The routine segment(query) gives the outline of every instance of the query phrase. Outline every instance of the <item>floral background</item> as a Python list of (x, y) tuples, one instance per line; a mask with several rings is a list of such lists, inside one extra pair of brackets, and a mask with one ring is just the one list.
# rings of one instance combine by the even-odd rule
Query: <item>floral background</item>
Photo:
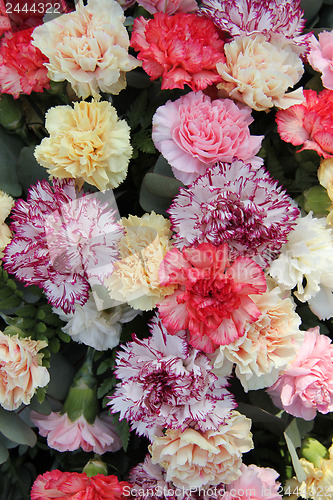
[(333, 498), (333, 349), (332, 345), (333, 289), (333, 145), (333, 49), (333, 1), (308, 1), (206, 0), (200, 5), (195, 0), (141, 1), (90, 0), (86, 2), (0, 2), (0, 259), (0, 498), (7, 500), (62, 498), (113, 499), (129, 498), (230, 499)]

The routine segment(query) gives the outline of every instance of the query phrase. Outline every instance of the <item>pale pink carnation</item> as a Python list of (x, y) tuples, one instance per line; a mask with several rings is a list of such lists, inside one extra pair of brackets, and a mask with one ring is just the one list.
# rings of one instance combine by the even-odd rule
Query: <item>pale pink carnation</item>
[(164, 105), (158, 108), (153, 118), (153, 125), (152, 138), (156, 147), (168, 161), (176, 178), (180, 180), (185, 184), (190, 184), (200, 175), (206, 174), (207, 169), (219, 161), (231, 163), (235, 157), (258, 167), (262, 164), (262, 159), (254, 155), (259, 151), (263, 137), (250, 135), (249, 126), (253, 121), (250, 108), (241, 104), (237, 105), (230, 99), (219, 99), (213, 100), (202, 92), (191, 92), (173, 102), (169, 101)]
[(242, 254), (251, 258), (263, 268), (270, 262), (279, 255), (281, 247), (287, 240), (287, 236), (292, 229), (299, 212), (288, 195), (268, 173), (263, 167), (256, 169), (240, 161), (235, 161), (230, 164), (219, 164), (214, 166), (187, 188), (182, 188), (168, 211), (175, 235), (176, 245), (180, 248), (205, 242), (209, 242), (217, 246), (227, 242), (233, 259)]
[(112, 418), (102, 413), (100, 417), (97, 416), (92, 424), (89, 424), (82, 414), (76, 421), (71, 421), (66, 413), (52, 412), (48, 415), (44, 415), (31, 410), (30, 418), (34, 424), (38, 427), (40, 436), (47, 437), (47, 442), (49, 447), (61, 452), (78, 450), (81, 447), (85, 452), (89, 452), (93, 451), (98, 454), (101, 455), (109, 451), (114, 452), (118, 450), (122, 447), (121, 441), (115, 430), (115, 426), (112, 423)]
[(114, 262), (118, 255), (117, 244), (122, 235), (122, 231), (119, 225), (115, 223), (114, 212), (107, 203), (101, 203), (92, 195), (85, 195), (78, 197), (73, 180), (53, 180), (53, 186), (44, 180), (30, 188), (27, 200), (18, 200), (12, 212), (12, 224), (13, 238), (6, 248), (3, 260), (5, 269), (16, 276), (18, 280), (42, 288), (52, 306), (62, 308), (65, 313), (74, 312), (76, 303), (83, 305), (88, 299), (90, 286), (88, 279), (95, 276), (101, 280), (106, 272), (112, 272)]
[(325, 88), (333, 90), (333, 31), (324, 31), (318, 34), (319, 42), (313, 34), (310, 40), (310, 51), (307, 57), (310, 64), (316, 71), (322, 73), (322, 77), (321, 77), (323, 85)]
[(204, 354), (189, 346), (184, 337), (184, 332), (178, 332), (183, 337), (169, 335), (157, 317), (151, 324), (152, 337), (140, 340), (134, 336), (134, 340), (130, 342), (117, 354), (115, 374), (119, 382), (109, 404), (114, 413), (120, 412), (120, 419), (125, 418), (131, 422), (132, 426), (138, 433), (151, 437), (165, 427), (184, 430), (188, 426), (203, 430), (215, 428), (221, 424), (235, 406), (232, 396), (226, 388), (228, 384), (226, 379), (215, 376), (212, 372), (212, 366), (209, 360)]
[(316, 416), (317, 411), (321, 413), (326, 414), (333, 411), (333, 348), (330, 337), (320, 334), (319, 327), (308, 329), (305, 333), (304, 341), (299, 350), (297, 355), (289, 369), (282, 374), (274, 385), (267, 390), (271, 397), (275, 405), (296, 417), (302, 418), (305, 420), (313, 420)]
[(255, 33), (262, 33), (269, 36), (273, 33), (281, 34), (298, 45), (300, 45), (304, 52), (308, 47), (309, 34), (301, 35), (305, 22), (301, 8), (301, 0), (236, 0), (203, 0), (200, 12), (211, 18), (220, 29), (227, 32), (233, 37)]
[(139, 0), (137, 3), (143, 7), (151, 14), (158, 12), (163, 12), (169, 15), (175, 14), (177, 12), (191, 13), (195, 12), (198, 8), (198, 3), (194, 0)]
[(228, 248), (226, 244), (216, 247), (210, 243), (201, 243), (196, 247), (184, 248), (181, 253), (177, 248), (168, 251), (160, 268), (160, 275), (161, 285), (174, 284), (179, 286), (174, 293), (161, 301), (158, 306), (161, 319), (170, 334), (175, 334), (181, 330), (188, 329), (189, 335), (189, 344), (208, 353), (212, 353), (220, 345), (226, 345), (244, 334), (247, 322), (251, 323), (257, 320), (261, 313), (249, 295), (261, 294), (266, 291), (266, 283), (265, 276), (261, 268), (249, 257), (240, 256), (231, 264), (228, 259)]
[(279, 475), (274, 469), (259, 467), (252, 464), (248, 466), (242, 463), (240, 470), (241, 474), (240, 478), (225, 486), (227, 493), (224, 498), (224, 500), (281, 500), (283, 496), (279, 493), (280, 489), (280, 483), (276, 481)]

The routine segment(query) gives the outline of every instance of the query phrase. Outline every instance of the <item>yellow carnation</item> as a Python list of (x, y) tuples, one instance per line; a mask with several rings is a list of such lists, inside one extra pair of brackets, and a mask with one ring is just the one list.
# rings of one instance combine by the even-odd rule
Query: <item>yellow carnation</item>
[(161, 287), (159, 277), (159, 267), (167, 251), (171, 249), (171, 237), (170, 222), (162, 216), (152, 212), (141, 217), (131, 216), (122, 219), (122, 224), (125, 230), (125, 234), (119, 244), (120, 260), (115, 263), (112, 275), (106, 279), (104, 284), (108, 288), (111, 298), (122, 302), (126, 302), (134, 308), (147, 311), (153, 309), (157, 303), (167, 295), (172, 294), (174, 286)]
[(0, 258), (4, 257), (3, 256), (3, 251), (10, 241), (11, 239), (11, 232), (8, 226), (4, 221), (9, 215), (14, 204), (14, 200), (7, 194), (1, 191), (0, 192)]
[(289, 500), (297, 500), (297, 498), (301, 496), (302, 498), (316, 500), (323, 500), (324, 497), (327, 500), (333, 500), (333, 446), (329, 449), (330, 457), (328, 460), (323, 458), (320, 461), (320, 465), (317, 467), (311, 462), (303, 458), (299, 460), (306, 475), (306, 479), (300, 483), (295, 477), (286, 481), (284, 492), (285, 490), (285, 498)]
[(125, 120), (119, 120), (115, 109), (108, 101), (98, 102), (94, 101), (90, 103), (83, 101), (74, 103), (74, 109), (70, 106), (57, 106), (47, 111), (45, 126), (51, 136), (43, 139), (40, 145), (35, 148), (35, 157), (40, 164), (45, 167), (52, 177), (63, 178), (75, 178), (80, 188), (86, 182), (97, 187), (101, 191), (111, 188), (115, 188), (126, 178), (128, 165), (132, 152), (130, 141), (130, 129)]
[(327, 223), (333, 226), (333, 158), (328, 158), (326, 159), (322, 159), (320, 166), (317, 173), (320, 184), (327, 190), (327, 193), (332, 203), (331, 207), (329, 208), (330, 212), (327, 218)]

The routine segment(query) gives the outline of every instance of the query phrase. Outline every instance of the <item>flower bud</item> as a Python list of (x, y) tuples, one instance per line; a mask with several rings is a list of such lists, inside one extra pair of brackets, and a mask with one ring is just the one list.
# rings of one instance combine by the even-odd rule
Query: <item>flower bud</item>
[(88, 462), (83, 469), (83, 472), (86, 473), (88, 477), (92, 477), (99, 474), (108, 475), (108, 469), (106, 464), (102, 461), (98, 455), (94, 455), (96, 456)]
[(315, 439), (310, 437), (306, 437), (303, 441), (302, 446), (300, 451), (302, 456), (307, 460), (313, 463), (316, 467), (320, 467), (321, 461), (323, 459), (329, 459), (329, 453), (326, 447), (323, 446), (320, 442)]

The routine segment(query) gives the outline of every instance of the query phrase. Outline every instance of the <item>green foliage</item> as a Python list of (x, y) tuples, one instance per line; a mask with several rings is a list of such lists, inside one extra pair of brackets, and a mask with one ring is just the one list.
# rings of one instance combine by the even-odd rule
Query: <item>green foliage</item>
[(116, 427), (116, 430), (121, 440), (123, 448), (126, 452), (129, 443), (130, 435), (129, 425), (126, 419), (123, 419), (119, 421), (119, 413), (118, 413), (114, 415), (113, 416), (113, 423)]
[(21, 185), (19, 183), (16, 171), (18, 156), (20, 151), (24, 144), (23, 141), (16, 136), (8, 134), (0, 125), (0, 148), (1, 152), (0, 159), (0, 189), (12, 196), (16, 197), (21, 195), (22, 191)]

